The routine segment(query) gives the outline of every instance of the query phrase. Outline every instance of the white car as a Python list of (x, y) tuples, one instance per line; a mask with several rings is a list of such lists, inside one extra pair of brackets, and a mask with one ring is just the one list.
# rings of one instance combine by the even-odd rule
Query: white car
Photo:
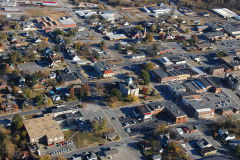
[(130, 128), (126, 128), (126, 132), (129, 133), (131, 133), (131, 129)]

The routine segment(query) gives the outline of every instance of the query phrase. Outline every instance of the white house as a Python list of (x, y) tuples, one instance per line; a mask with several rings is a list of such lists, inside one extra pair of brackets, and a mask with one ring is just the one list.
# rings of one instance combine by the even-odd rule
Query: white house
[(86, 65), (87, 64), (86, 60), (79, 60), (75, 62), (77, 65)]
[(35, 38), (34, 41), (34, 43), (41, 43), (42, 40), (39, 38)]
[(182, 135), (183, 134), (183, 130), (181, 128), (177, 128), (175, 129), (178, 134)]
[(73, 56), (72, 60), (74, 61), (78, 61), (82, 59), (76, 55), (74, 56)]
[(134, 54), (130, 55), (130, 58), (135, 59), (145, 58), (145, 54)]
[(55, 79), (56, 77), (56, 73), (54, 72), (50, 72), (49, 77), (51, 79)]
[(60, 101), (61, 99), (60, 95), (55, 94), (51, 96), (52, 100), (55, 101)]
[(218, 130), (218, 134), (226, 141), (230, 140), (234, 140), (235, 139), (235, 135), (233, 134), (229, 134), (227, 129), (221, 129), (223, 130)]

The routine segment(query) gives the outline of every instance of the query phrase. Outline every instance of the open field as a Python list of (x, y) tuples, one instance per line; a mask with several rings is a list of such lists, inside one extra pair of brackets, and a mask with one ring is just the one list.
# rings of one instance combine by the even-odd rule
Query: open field
[(65, 16), (66, 16), (69, 14), (65, 11), (60, 11), (48, 10), (32, 9), (27, 9), (26, 11), (30, 16), (34, 18), (37, 17), (49, 16), (53, 17), (58, 18)]
[[(73, 141), (77, 149), (85, 148), (87, 147), (94, 146), (99, 144), (104, 143), (104, 139), (100, 138), (102, 137), (97, 136), (92, 133), (85, 133), (77, 132), (77, 134), (73, 136), (71, 140)], [(72, 136), (76, 131), (70, 130), (66, 131), (64, 131), (65, 140)]]

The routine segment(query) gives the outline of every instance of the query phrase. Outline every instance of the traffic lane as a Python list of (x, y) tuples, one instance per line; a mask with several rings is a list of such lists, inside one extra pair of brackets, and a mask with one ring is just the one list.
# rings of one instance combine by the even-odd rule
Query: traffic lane
[(0, 115), (0, 119), (11, 119), (17, 114), (21, 115), (22, 116), (34, 114), (42, 114), (42, 112), (46, 109), (44, 108), (39, 108), (41, 109), (29, 110), (31, 111), (20, 112), (3, 115)]

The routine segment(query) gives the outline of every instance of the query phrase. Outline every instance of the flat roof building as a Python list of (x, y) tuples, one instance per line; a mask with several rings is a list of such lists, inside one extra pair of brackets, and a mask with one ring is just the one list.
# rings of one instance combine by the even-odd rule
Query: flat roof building
[(46, 115), (46, 116), (38, 118), (36, 118), (28, 120), (24, 120), (23, 123), (28, 134), (30, 143), (34, 143), (35, 142), (50, 145), (52, 145), (56, 143), (63, 142), (64, 140), (64, 136), (59, 125), (56, 121), (52, 120), (52, 116), (50, 115)]

